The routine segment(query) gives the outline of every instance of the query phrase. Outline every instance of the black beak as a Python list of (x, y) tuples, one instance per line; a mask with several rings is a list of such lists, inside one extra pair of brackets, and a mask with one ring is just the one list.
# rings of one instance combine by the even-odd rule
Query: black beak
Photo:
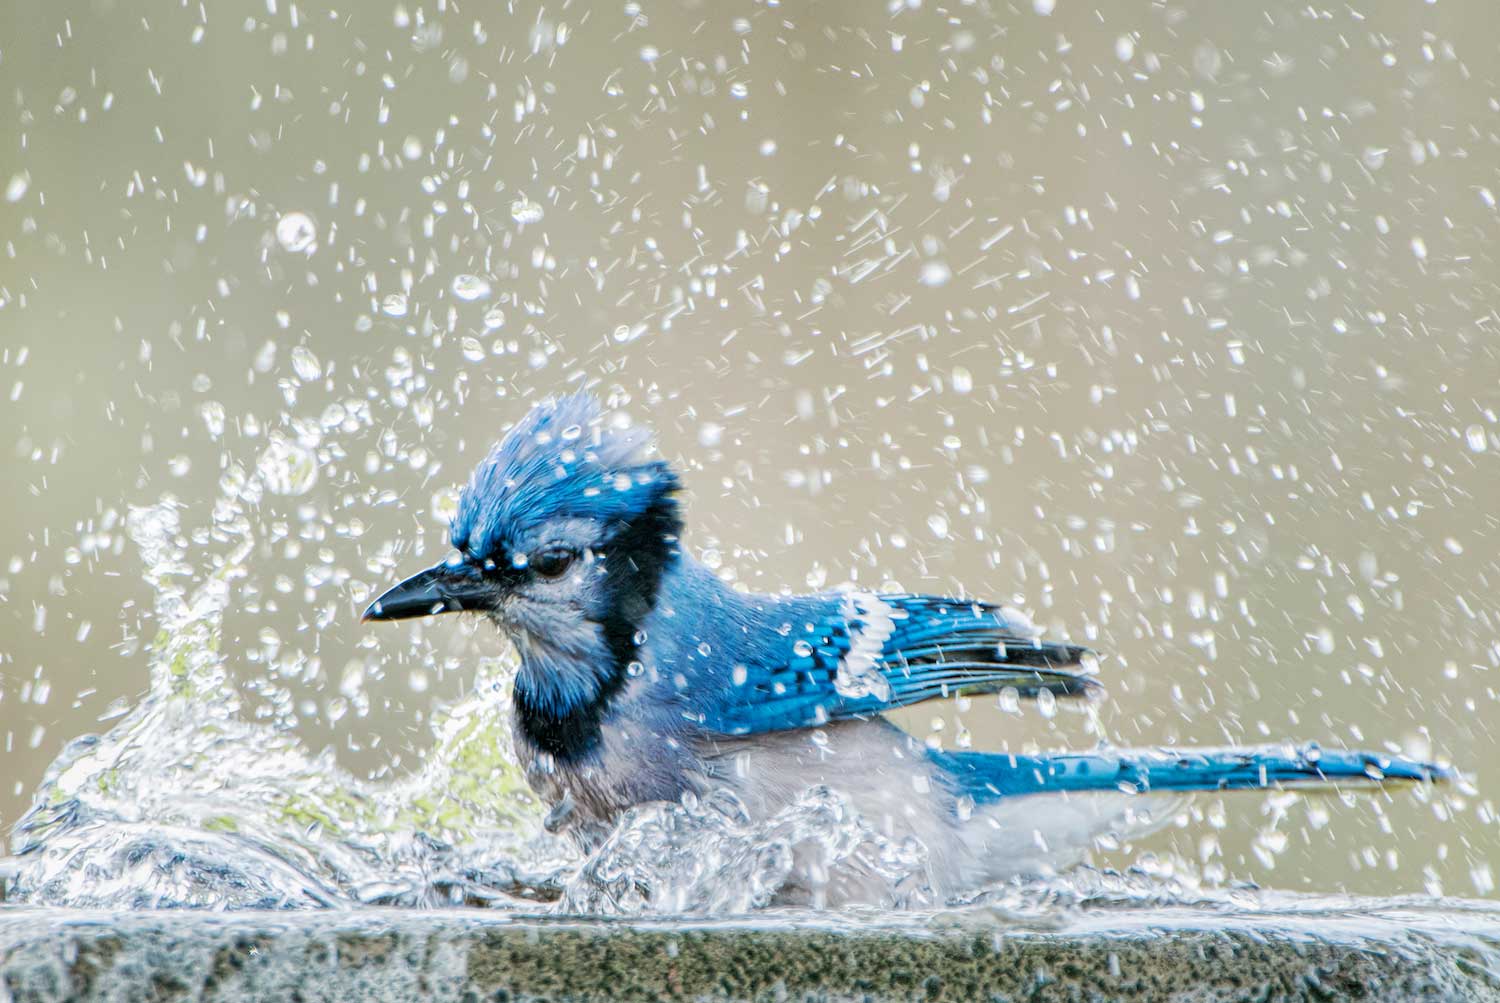
[(490, 609), (494, 604), (495, 591), (478, 569), (464, 562), (444, 562), (410, 577), (384, 592), (363, 612), (362, 621), (381, 620), (397, 620), (457, 611)]

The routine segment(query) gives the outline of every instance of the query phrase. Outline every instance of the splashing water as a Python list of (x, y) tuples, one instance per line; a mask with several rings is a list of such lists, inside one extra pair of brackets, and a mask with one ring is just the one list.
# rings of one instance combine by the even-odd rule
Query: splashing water
[(897, 842), (879, 835), (849, 809), (841, 796), (825, 787), (814, 788), (763, 823), (752, 822), (740, 801), (727, 791), (716, 791), (700, 800), (688, 795), (681, 804), (644, 806), (628, 813), (612, 835), (582, 866), (563, 891), (561, 907), (571, 913), (619, 913), (662, 912), (677, 914), (743, 913), (775, 904), (821, 905), (844, 885), (859, 884), (864, 902), (889, 908), (908, 908), (936, 903), (925, 879), (927, 852), (915, 838)]
[[(75, 907), (334, 908), (373, 904), (419, 907), (461, 904), (599, 914), (717, 914), (855, 900), (889, 910), (949, 907), (929, 886), (927, 852), (919, 841), (888, 839), (853, 812), (837, 791), (816, 787), (768, 819), (756, 821), (727, 790), (634, 809), (588, 857), (543, 829), (544, 807), (530, 791), (511, 749), (507, 687), (515, 669), (510, 659), (480, 659), (470, 696), (433, 714), (433, 743), (412, 773), (383, 783), (361, 780), (339, 766), (330, 751), (313, 755), (284, 727), (248, 720), (221, 645), (222, 618), (256, 543), (243, 508), (277, 486), (277, 475), (235, 467), (222, 481), (210, 534), (185, 534), (176, 501), (131, 510), (126, 526), (145, 563), (159, 629), (151, 647), (149, 691), (108, 733), (74, 739), (48, 769), (12, 839), (13, 857), (0, 862), (6, 900)], [(1180, 874), (1148, 868), (1126, 876), (1080, 868), (1064, 876), (976, 891), (965, 903), (1032, 924), (1100, 905), (1223, 902), (1246, 908), (1245, 892), (1203, 889)], [(187, 536), (221, 542), (210, 573), (197, 578), (187, 558)]]
[(434, 714), (434, 743), (413, 773), (385, 784), (362, 781), (338, 766), (330, 752), (311, 754), (287, 731), (242, 717), (242, 701), (220, 648), (222, 617), (255, 542), (239, 505), (268, 487), (253, 473), (214, 509), (214, 538), (228, 543), (213, 572), (194, 584), (176, 502), (131, 510), (127, 527), (146, 564), (160, 627), (151, 647), (149, 692), (108, 734), (77, 737), (48, 769), (13, 837), (13, 856), (0, 867), (8, 900), (74, 907), (307, 908), (371, 904), (430, 906), (466, 903), (533, 910), (544, 900), (564, 911), (613, 914), (742, 912), (774, 904), (819, 904), (842, 884), (858, 882), (866, 899), (899, 908), (935, 904), (925, 882), (926, 854), (920, 843), (888, 841), (851, 812), (836, 792), (816, 788), (766, 822), (755, 824), (732, 795), (722, 791), (678, 804), (643, 806), (628, 814), (611, 836), (586, 859), (541, 829), (542, 805), (531, 795), (511, 751), (506, 688), (514, 666), (504, 659), (481, 660), (471, 696)]
[[(463, 899), (467, 885), (482, 876), (495, 892), (531, 899), (554, 896), (557, 849), (534, 838), (540, 807), (531, 798), (508, 748), (502, 665), (483, 663), (472, 697), (435, 718), (436, 742), (416, 773), (383, 787), (364, 783), (340, 768), (329, 753), (310, 755), (290, 734), (240, 718), (241, 701), (219, 649), (222, 614), (253, 545), (247, 522), (223, 499), (214, 528), (232, 544), (213, 573), (189, 592), (177, 507), (170, 502), (132, 511), (127, 526), (147, 565), (161, 627), (153, 644), (149, 693), (107, 735), (76, 738), (50, 767), (15, 833), (7, 898), (76, 906), (182, 906), (279, 908), (376, 902), (435, 904)], [(523, 860), (537, 867), (523, 876)]]

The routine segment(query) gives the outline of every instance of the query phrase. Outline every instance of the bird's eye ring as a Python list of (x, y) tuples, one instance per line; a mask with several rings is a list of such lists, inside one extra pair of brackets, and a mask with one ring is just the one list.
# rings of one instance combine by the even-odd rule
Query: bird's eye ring
[(574, 551), (564, 548), (552, 548), (533, 555), (526, 565), (540, 577), (546, 579), (556, 579), (562, 577), (569, 569), (577, 556)]

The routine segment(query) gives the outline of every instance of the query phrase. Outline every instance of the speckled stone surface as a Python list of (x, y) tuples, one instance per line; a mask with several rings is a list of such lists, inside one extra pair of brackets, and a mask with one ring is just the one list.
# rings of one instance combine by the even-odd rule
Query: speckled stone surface
[(800, 915), (747, 920), (634, 923), (515, 917), (472, 911), (379, 911), (303, 913), (102, 913), (0, 907), (0, 999), (8, 1001), (328, 1001), (725, 1000), (799, 1000), (1170, 1001), (1500, 1001), (1500, 913), (1476, 903), (1354, 902), (1339, 910), (1241, 913), (1178, 907), (1081, 913), (1052, 928), (1023, 927), (980, 911), (948, 913), (871, 926)]

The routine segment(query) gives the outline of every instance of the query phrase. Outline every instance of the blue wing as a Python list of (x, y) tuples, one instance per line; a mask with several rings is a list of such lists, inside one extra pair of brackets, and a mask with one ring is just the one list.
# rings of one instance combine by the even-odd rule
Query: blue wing
[(1028, 755), (970, 752), (933, 752), (931, 757), (942, 769), (955, 795), (966, 795), (979, 805), (1018, 795), (1091, 791), (1118, 791), (1133, 793), (1265, 789), (1287, 787), (1308, 788), (1412, 782), (1450, 781), (1454, 771), (1440, 765), (1363, 751), (1325, 750), (1311, 744), (1298, 747), (1274, 746), (1215, 749), (1098, 750), (1094, 752)]
[(1060, 696), (1080, 696), (1098, 685), (1078, 667), (1088, 650), (1072, 644), (1040, 641), (992, 604), (929, 596), (853, 593), (814, 598), (752, 663), (734, 667), (734, 678), (703, 723), (722, 734), (748, 734), (813, 726), (836, 720), (871, 716), (889, 709), (964, 692), (994, 692), (1011, 686), (1028, 698), (1045, 691)]

